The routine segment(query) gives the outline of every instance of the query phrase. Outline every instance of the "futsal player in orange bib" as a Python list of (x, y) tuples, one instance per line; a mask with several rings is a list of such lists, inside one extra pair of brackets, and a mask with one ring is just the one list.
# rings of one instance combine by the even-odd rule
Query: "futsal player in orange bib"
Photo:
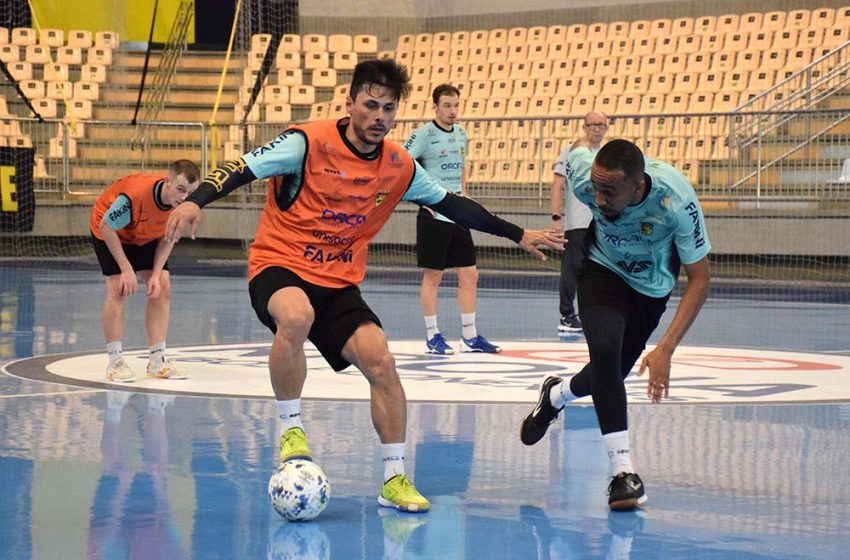
[(303, 344), (309, 339), (336, 372), (354, 364), (370, 383), (372, 420), (381, 441), (384, 483), (378, 498), (379, 505), (414, 512), (426, 512), (430, 506), (405, 473), (406, 398), (380, 321), (363, 299), (358, 287), (365, 274), (368, 243), (381, 229), (401, 200), (423, 204), (463, 225), (513, 240), (538, 258), (545, 258), (538, 244), (561, 251), (564, 237), (558, 232), (527, 230), (496, 217), (472, 200), (448, 193), (400, 146), (384, 139), (392, 128), (400, 100), (407, 96), (410, 86), (407, 70), (392, 60), (367, 60), (356, 65), (347, 102), (348, 118), (296, 125), (268, 143), (213, 171), (169, 219), (167, 237), (177, 242), (186, 227), (193, 238), (201, 218), (201, 207), (251, 181), (270, 177), (267, 199), (249, 255), (249, 293), (257, 316), (274, 334), (268, 363), (277, 407), (281, 462), (298, 457), (312, 459), (300, 412), (300, 398), (307, 371)]

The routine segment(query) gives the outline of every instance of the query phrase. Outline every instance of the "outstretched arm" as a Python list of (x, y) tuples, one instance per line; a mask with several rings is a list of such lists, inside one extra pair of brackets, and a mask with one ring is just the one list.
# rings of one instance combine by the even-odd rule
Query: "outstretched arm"
[(207, 175), (196, 190), (186, 198), (187, 199), (171, 212), (166, 227), (165, 239), (172, 243), (178, 242), (183, 232), (188, 226), (190, 238), (194, 239), (199, 224), (201, 220), (201, 208), (206, 205), (225, 196), (237, 188), (256, 179), (254, 174), (241, 157), (239, 160), (228, 162), (217, 168)]
[(545, 245), (552, 249), (563, 250), (564, 243), (563, 232), (539, 230), (524, 230), (518, 226), (494, 215), (474, 200), (451, 193), (446, 193), (445, 197), (438, 202), (426, 205), (431, 209), (444, 215), (456, 223), (483, 232), (513, 240), (525, 250), (541, 260), (546, 260), (547, 256), (536, 247), (539, 245)]
[(692, 264), (684, 265), (687, 276), (687, 284), (672, 321), (654, 349), (645, 356), (641, 362), (638, 375), (642, 375), (646, 369), (650, 369), (647, 390), (647, 395), (655, 403), (669, 396), (669, 382), (672, 354), (690, 327), (703, 305), (708, 295), (710, 279), (709, 261), (707, 256)]

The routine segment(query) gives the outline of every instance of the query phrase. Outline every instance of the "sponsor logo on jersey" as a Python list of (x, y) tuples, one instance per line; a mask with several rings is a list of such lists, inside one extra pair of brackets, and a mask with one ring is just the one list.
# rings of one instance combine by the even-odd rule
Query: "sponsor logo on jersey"
[(365, 185), (372, 181), (372, 177), (355, 177), (353, 180), (353, 184), (356, 185)]
[(289, 136), (294, 133), (290, 132), (284, 132), (277, 137), (266, 144), (252, 151), (251, 154), (254, 157), (259, 157), (265, 153), (270, 151), (280, 144)]
[(379, 206), (383, 203), (390, 192), (389, 190), (380, 190), (376, 192), (375, 201), (375, 207)]
[(685, 208), (692, 220), (694, 227), (693, 231), (694, 247), (699, 248), (705, 244), (705, 239), (701, 230), (699, 218), (700, 214), (698, 205), (694, 202), (690, 202), (685, 207)]
[(395, 168), (402, 168), (403, 164), (401, 160), (401, 157), (397, 151), (393, 151), (390, 155), (390, 161), (389, 166)]
[(320, 240), (325, 243), (332, 246), (350, 246), (353, 242), (353, 237), (342, 237), (319, 230), (314, 230), (312, 233), (313, 237)]
[(344, 212), (336, 212), (333, 210), (327, 208), (322, 211), (321, 220), (324, 222), (340, 226), (349, 226), (357, 228), (366, 223), (367, 219), (367, 215), (357, 214), (348, 214)]
[(617, 264), (620, 268), (629, 273), (636, 274), (645, 271), (651, 267), (651, 261), (645, 260), (633, 261), (627, 262), (622, 260), (617, 262)]
[(455, 170), (462, 169), (464, 163), (460, 162), (450, 162), (446, 163), (442, 163), (439, 168), (444, 171), (451, 170)]
[(303, 253), (303, 257), (313, 262), (319, 263), (338, 262), (349, 263), (352, 261), (353, 255), (352, 251), (349, 249), (334, 253), (329, 251), (325, 251), (312, 244), (306, 245)]
[(653, 234), (654, 228), (653, 224), (648, 222), (641, 222), (640, 225), (640, 230), (643, 235), (647, 235), (648, 236)]

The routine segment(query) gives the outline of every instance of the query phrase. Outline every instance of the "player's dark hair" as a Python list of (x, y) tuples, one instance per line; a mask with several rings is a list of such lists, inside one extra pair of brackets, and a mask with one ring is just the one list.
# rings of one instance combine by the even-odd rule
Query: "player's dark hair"
[(635, 180), (640, 180), (643, 176), (645, 168), (645, 162), (643, 154), (639, 147), (632, 142), (622, 139), (614, 139), (605, 144), (599, 151), (595, 157), (595, 163), (606, 170), (617, 171), (622, 171), (626, 179)]
[(192, 161), (185, 159), (180, 159), (175, 161), (170, 165), (169, 172), (175, 177), (182, 175), (190, 184), (199, 181), (200, 177), (200, 171), (197, 165)]
[(435, 105), (439, 104), (440, 97), (444, 95), (449, 96), (455, 96), (460, 97), (460, 92), (458, 88), (450, 84), (441, 84), (436, 87), (433, 91), (432, 96), (433, 101)]
[(373, 59), (358, 63), (355, 67), (349, 92), (349, 95), (353, 101), (362, 89), (370, 89), (375, 86), (379, 86), (387, 88), (394, 99), (403, 100), (408, 96), (410, 89), (410, 78), (405, 66), (391, 59)]

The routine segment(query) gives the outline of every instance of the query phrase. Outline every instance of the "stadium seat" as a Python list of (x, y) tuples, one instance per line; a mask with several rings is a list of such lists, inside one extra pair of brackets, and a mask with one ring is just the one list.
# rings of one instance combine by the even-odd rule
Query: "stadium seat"
[(470, 65), (466, 63), (461, 63), (459, 64), (452, 64), (450, 67), (450, 81), (453, 83), (460, 81), (470, 81), (469, 75), (470, 73)]
[(771, 70), (781, 70), (785, 65), (787, 53), (786, 49), (779, 49), (773, 48), (763, 52), (760, 68)]
[(80, 76), (80, 80), (99, 83), (104, 83), (106, 79), (106, 66), (95, 64), (83, 64), (81, 68)]
[(67, 47), (75, 47), (86, 50), (92, 46), (93, 42), (91, 31), (85, 30), (72, 30), (68, 32), (67, 43)]
[(721, 112), (721, 113), (733, 111), (738, 105), (738, 101), (740, 97), (740, 92), (735, 92), (723, 91), (715, 94), (712, 110), (715, 112)]
[(637, 73), (640, 65), (640, 57), (634, 56), (627, 56), (619, 60), (618, 67), (618, 74), (625, 77)]
[(323, 34), (311, 33), (302, 36), (302, 51), (306, 53), (315, 52), (327, 52), (327, 36)]
[(629, 32), (629, 37), (633, 39), (641, 39), (650, 37), (651, 22), (648, 20), (635, 20), (630, 23)]
[(696, 91), (699, 77), (703, 72), (683, 72), (675, 76), (673, 92), (690, 94)]
[[(563, 26), (554, 26), (549, 28), (549, 34), (547, 42), (551, 43), (556, 42), (565, 42), (572, 45), (585, 42), (587, 38), (587, 25), (585, 24), (575, 23), (577, 24), (572, 24), (567, 27)], [(555, 37), (553, 36), (556, 32), (563, 35), (560, 37)]]
[(345, 52), (350, 52), (354, 50), (354, 41), (352, 36), (348, 34), (337, 33), (329, 35), (327, 41), (327, 49), (330, 53)]
[(776, 71), (772, 70), (758, 70), (751, 71), (747, 83), (747, 89), (752, 92), (760, 92), (769, 89), (776, 83), (775, 80)]
[(617, 60), (611, 57), (604, 57), (606, 58), (601, 58), (596, 61), (595, 72), (596, 77), (603, 78), (617, 74)]
[(556, 97), (564, 97), (566, 98), (573, 97), (579, 94), (580, 79), (569, 76), (561, 78), (557, 79), (556, 92)]
[(646, 36), (644, 37), (640, 37), (634, 38), (634, 42), (632, 45), (632, 54), (638, 57), (654, 53), (655, 40), (651, 37)]
[(57, 49), (56, 63), (78, 66), (82, 65), (82, 50), (78, 47), (61, 47)]
[(73, 84), (69, 81), (50, 81), (45, 83), (46, 89), (45, 97), (56, 100), (60, 100), (73, 98)]
[(696, 113), (706, 113), (713, 110), (713, 104), (714, 94), (710, 92), (697, 92), (690, 95), (689, 112)]
[(716, 24), (714, 31), (715, 34), (726, 34), (738, 32), (739, 26), (740, 16), (736, 14), (725, 14), (717, 17)]
[(726, 72), (723, 77), (723, 82), (721, 90), (725, 92), (735, 92), (739, 93), (748, 89), (749, 76), (749, 72), (738, 70), (732, 70)]
[[(311, 70), (329, 68), (330, 66), (330, 56), (328, 52), (306, 52), (304, 55), (304, 68)], [(334, 63), (336, 68), (337, 58), (341, 53), (336, 53), (334, 56)]]
[(39, 39), (38, 43), (47, 47), (59, 47), (63, 46), (65, 42), (64, 31), (61, 29), (44, 29), (44, 28), (39, 31)]
[(507, 100), (507, 107), (505, 111), (505, 116), (510, 117), (520, 117), (527, 116), (529, 112), (529, 96), (523, 97), (512, 97)]
[(679, 54), (671, 54), (664, 57), (663, 67), (663, 71), (669, 73), (677, 73), (686, 71), (686, 56)]
[(470, 82), (470, 86), (469, 99), (486, 99), (490, 97), (492, 90), (492, 82), (487, 79), (483, 80), (474, 80)]
[(726, 51), (737, 52), (745, 51), (748, 47), (749, 33), (732, 32), (734, 33), (727, 33), (722, 42), (722, 49)]
[(469, 46), (470, 36), (470, 32), (466, 31), (456, 31), (451, 34), (451, 49), (453, 50), (459, 48), (467, 49)]
[[(297, 69), (301, 68), (301, 54), (297, 52), (285, 50), (278, 50), (275, 59), (275, 66), (279, 69)], [(262, 60), (260, 58), (259, 63), (261, 64)], [(255, 62), (254, 66), (259, 67)]]
[[(631, 115), (638, 114), (640, 111), (641, 96), (636, 94), (626, 93), (618, 98), (616, 113), (622, 115)], [(584, 115), (587, 111), (580, 113)]]
[(649, 83), (649, 77), (642, 74), (634, 74), (626, 77), (625, 92), (627, 94), (642, 94), (647, 91)]
[(591, 42), (607, 40), (608, 28), (608, 23), (597, 22), (588, 25), (585, 40)]
[(728, 71), (736, 67), (736, 61), (738, 53), (726, 51), (712, 53), (710, 67), (712, 71), (717, 71), (721, 72)]
[(534, 26), (527, 29), (526, 42), (529, 46), (538, 45), (545, 45), (548, 31), (546, 27), (542, 26)]
[(431, 70), (430, 66), (418, 66), (411, 69), (410, 75), (412, 83), (419, 83), (430, 84), (430, 74)]
[(799, 48), (791, 50), (787, 53), (785, 69), (788, 70), (799, 70), (805, 67), (813, 61), (813, 49), (809, 48)]
[(7, 64), (9, 63), (16, 62), (20, 60), (20, 47), (16, 45), (6, 44), (0, 46), (0, 61)]
[(723, 83), (724, 72), (720, 71), (712, 71), (700, 73), (697, 85), (697, 92), (717, 92), (721, 90)]
[(811, 17), (811, 12), (807, 9), (798, 9), (789, 11), (785, 22), (785, 29), (792, 29), (803, 30), (808, 28)]
[(9, 73), (15, 80), (19, 81), (32, 79), (33, 75), (32, 70), (32, 64), (25, 61), (18, 61), (16, 62), (8, 63), (7, 66)]
[(602, 93), (616, 96), (625, 93), (628, 77), (617, 74), (609, 76), (603, 77)]
[(508, 51), (507, 46), (503, 45), (496, 45), (492, 46), (488, 46), (487, 49), (486, 60), (491, 63), (496, 62), (500, 62), (506, 60), (508, 55)]
[(91, 64), (95, 64), (104, 66), (108, 66), (112, 64), (112, 50), (101, 46), (94, 46), (87, 50), (86, 63)]
[(462, 115), (467, 118), (481, 117), (485, 116), (485, 99), (470, 99), (464, 103)]
[(824, 40), (825, 32), (825, 28), (816, 28), (810, 29), (804, 31), (800, 34), (799, 47), (814, 49), (822, 46)]
[(694, 19), (690, 17), (681, 17), (673, 20), (671, 27), (671, 36), (684, 37), (691, 36), (694, 32)]
[(357, 61), (357, 54), (354, 52), (338, 52), (333, 55), (333, 61), (332, 68), (336, 70), (352, 70), (356, 67)]
[(279, 57), (281, 52), (300, 53), (301, 51), (301, 36), (298, 34), (293, 34), (283, 34), (279, 43), (277, 52)]
[(588, 58), (577, 58), (573, 70), (573, 75), (576, 77), (589, 77), (595, 75), (595, 61)]
[(346, 114), (346, 104), (341, 102), (333, 101), (329, 105), (327, 114), (327, 118), (332, 119), (338, 119), (344, 117)]
[(528, 46), (527, 38), (529, 29), (525, 27), (513, 27), (508, 30), (507, 35), (507, 40), (506, 44), (509, 46), (523, 45)]
[(821, 46), (827, 48), (832, 49), (841, 45), (850, 40), (850, 21), (845, 22), (843, 21), (834, 26), (825, 30), (824, 38)]
[(523, 44), (519, 45), (512, 45), (505, 47), (508, 49), (507, 56), (507, 61), (512, 62), (523, 61), (527, 61), (529, 58), (529, 50), (527, 45)]
[(757, 52), (749, 51), (748, 52), (740, 53), (736, 58), (735, 65), (735, 69), (739, 70), (750, 71), (756, 70), (760, 67), (761, 53)]
[(18, 86), (25, 96), (29, 99), (44, 98), (46, 91), (45, 83), (41, 80), (25, 79), (19, 81)]
[(691, 35), (687, 36), (682, 36), (678, 37), (678, 41), (676, 44), (675, 54), (685, 55), (700, 52), (700, 49), (702, 40), (702, 36), (698, 35)]
[(784, 49), (786, 50), (795, 48), (799, 44), (800, 30), (795, 28), (791, 28), (776, 32), (772, 46), (772, 48), (779, 49)]
[(95, 101), (99, 98), (99, 86), (97, 83), (84, 81), (78, 81), (73, 84), (72, 93), (73, 98), (86, 100)]
[(291, 105), (283, 103), (273, 103), (265, 106), (265, 114), (264, 118), (266, 122), (273, 122), (277, 123), (286, 122), (290, 122), (292, 119)]
[(547, 113), (552, 116), (566, 116), (571, 115), (571, 106), (572, 102), (571, 98), (557, 96), (551, 99)]
[(717, 25), (717, 18), (714, 16), (702, 16), (694, 19), (694, 33), (701, 35), (709, 35), (714, 33)]
[(477, 46), (475, 47), (470, 47), (467, 52), (468, 52), (466, 59), (467, 62), (471, 64), (476, 63), (482, 63), (487, 62), (487, 46)]
[(569, 49), (569, 45), (565, 43), (552, 43), (547, 45), (547, 59), (554, 62), (563, 60), (567, 60)]
[(308, 120), (312, 121), (317, 120), (322, 120), (328, 118), (329, 102), (319, 102), (312, 105), (309, 113)]
[(529, 78), (524, 78), (522, 79), (517, 79), (513, 80), (513, 85), (511, 93), (511, 97), (515, 98), (518, 97), (523, 97), (530, 98), (535, 92), (535, 81)]
[(378, 52), (378, 41), (376, 35), (368, 34), (358, 34), (353, 37), (353, 52), (360, 54), (373, 54)]
[(42, 118), (53, 118), (57, 117), (57, 100), (53, 98), (39, 98), (32, 100), (32, 104), (35, 110), (40, 116)]
[(675, 37), (657, 37), (655, 45), (654, 55), (661, 56), (671, 54), (678, 52), (678, 45), (679, 39)]
[(68, 65), (60, 63), (50, 63), (44, 65), (42, 72), (43, 78), (46, 81), (68, 81), (70, 78), (70, 74)]
[(594, 109), (606, 114), (612, 114), (616, 111), (616, 107), (618, 99), (617, 95), (604, 91), (602, 94), (596, 97)]
[(633, 39), (627, 38), (620, 38), (611, 40), (611, 48), (610, 55), (615, 66), (618, 58), (621, 58), (632, 54)]
[(452, 48), (452, 34), (448, 32), (439, 32), (433, 34), (431, 48), (434, 49), (442, 49), (447, 51)]
[(447, 67), (452, 61), (451, 52), (448, 48), (444, 48), (436, 48), (431, 50), (430, 58), (427, 63), (433, 66), (441, 65)]
[(489, 72), (490, 69), (488, 63), (473, 63), (468, 65), (468, 72), (465, 78), (471, 81), (480, 80), (485, 80), (490, 79)]
[(303, 75), (301, 69), (285, 68), (279, 70), (277, 74), (277, 85), (290, 86), (300, 86), (303, 82)]
[(643, 114), (658, 114), (663, 112), (665, 98), (665, 94), (647, 93), (641, 97), (640, 106), (640, 112)]
[(430, 50), (433, 45), (433, 34), (429, 33), (419, 33), (414, 36), (413, 51), (422, 50)]
[(552, 62), (545, 60), (536, 60), (529, 63), (529, 77), (534, 79), (545, 78), (552, 78)]
[(664, 60), (662, 56), (654, 54), (649, 54), (641, 57), (640, 68), (640, 73), (646, 76), (650, 76), (653, 74), (658, 73), (663, 71), (663, 64)]
[(667, 95), (665, 99), (664, 112), (667, 113), (685, 113), (688, 111), (689, 101), (689, 94), (676, 92), (674, 92)]
[(447, 64), (443, 65), (438, 65), (432, 66), (431, 71), (431, 81), (437, 84), (442, 83), (446, 83), (450, 81), (450, 66)]
[(651, 75), (647, 91), (649, 93), (661, 93), (665, 94), (673, 91), (674, 75), (666, 72), (658, 72)]
[(66, 116), (73, 115), (75, 118), (83, 120), (90, 120), (93, 116), (92, 101), (83, 99), (70, 99), (66, 105)]
[(488, 75), (490, 80), (506, 80), (511, 78), (511, 67), (509, 63), (505, 62), (494, 62), (489, 64)]
[(609, 57), (611, 54), (612, 43), (609, 41), (604, 39), (598, 40), (589, 41), (590, 44), (588, 49), (587, 56), (592, 59), (596, 59), (604, 57)]
[(431, 89), (430, 83), (419, 82), (411, 83), (411, 89), (409, 97), (410, 100), (426, 100), (430, 97)]
[(696, 52), (688, 55), (687, 60), (687, 67), (689, 72), (704, 72), (709, 70), (711, 66), (711, 57), (709, 53)]
[(503, 28), (496, 28), (490, 30), (487, 39), (487, 47), (506, 47), (508, 43), (508, 30)]
[(749, 51), (761, 51), (769, 49), (773, 44), (774, 36), (774, 32), (769, 30), (756, 30), (758, 31), (751, 32), (749, 37), (748, 44)]
[(250, 52), (255, 53), (259, 53), (263, 54), (267, 51), (272, 39), (272, 35), (268, 33), (258, 33), (251, 36), (251, 47)]
[(469, 33), (469, 44), (468, 46), (470, 49), (475, 48), (481, 48), (486, 49), (488, 44), (489, 30), (476, 30)]
[(761, 30), (764, 14), (757, 12), (750, 12), (741, 15), (739, 19), (738, 31), (742, 33), (753, 33)]
[(836, 9), (834, 22), (832, 28), (842, 26), (846, 28), (850, 26), (850, 6), (847, 6), (837, 9)]
[(673, 23), (671, 19), (663, 18), (655, 19), (650, 22), (650, 36), (658, 38), (665, 38), (672, 35), (672, 25)]
[(832, 27), (835, 21), (836, 10), (832, 8), (821, 8), (812, 11), (809, 24), (809, 29), (824, 29)]
[(19, 46), (28, 46), (37, 44), (37, 35), (34, 29), (27, 27), (18, 27), (12, 29), (10, 43)]
[(608, 28), (607, 39), (613, 41), (625, 40), (629, 38), (629, 22), (623, 21), (617, 21), (615, 22), (609, 23)]
[(787, 12), (781, 10), (777, 11), (773, 11), (765, 13), (762, 20), (761, 30), (778, 31), (784, 29), (787, 16)]
[(50, 48), (42, 45), (34, 44), (25, 47), (25, 53), (24, 60), (35, 65), (41, 65), (51, 63)]
[(329, 68), (315, 69), (312, 74), (312, 85), (315, 87), (331, 88), (337, 85), (337, 71)]
[(100, 31), (95, 33), (94, 40), (94, 46), (110, 50), (118, 48), (120, 45), (120, 38), (118, 33), (114, 31)]

